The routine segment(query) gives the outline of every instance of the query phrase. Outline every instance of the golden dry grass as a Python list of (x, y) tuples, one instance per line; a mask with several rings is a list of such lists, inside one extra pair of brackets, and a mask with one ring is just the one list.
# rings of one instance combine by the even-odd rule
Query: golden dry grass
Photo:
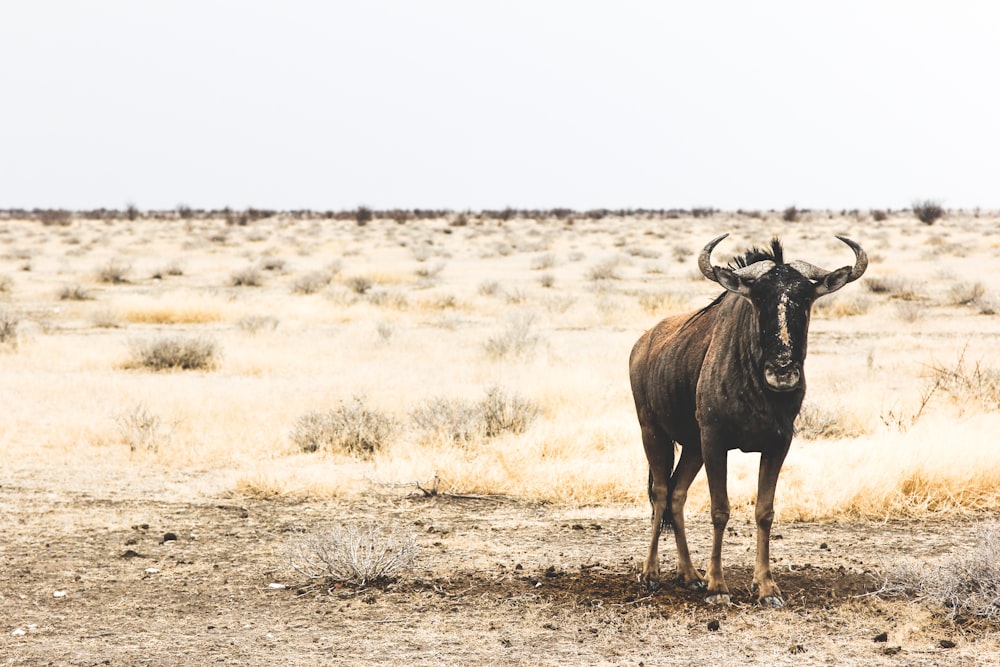
[[(959, 358), (1000, 369), (1000, 317), (954, 299), (957, 286), (978, 282), (986, 295), (1000, 293), (997, 244), (982, 243), (999, 218), (955, 214), (929, 228), (902, 214), (882, 221), (819, 214), (797, 224), (725, 214), (699, 219), (626, 219), (485, 221), (472, 217), (466, 227), (451, 228), (446, 220), (408, 223), (375, 220), (362, 228), (348, 221), (269, 218), (235, 229), (218, 220), (82, 221), (56, 231), (30, 221), (9, 220), (0, 242), (0, 274), (14, 276), (0, 296), (3, 309), (19, 317), (16, 343), (2, 346), (0, 380), (6, 389), (0, 439), (8, 456), (75, 466), (96, 455), (121, 465), (230, 470), (232, 490), (253, 495), (339, 495), (439, 478), (441, 490), (467, 494), (500, 494), (578, 504), (645, 505), (645, 464), (628, 388), (627, 357), (635, 339), (661, 316), (704, 305), (719, 289), (693, 272), (696, 250), (719, 233), (731, 231), (724, 253), (782, 236), (788, 254), (832, 269), (852, 259), (833, 234), (846, 234), (862, 243), (873, 259), (868, 276), (886, 286), (902, 285), (920, 315), (899, 316), (899, 289), (872, 290), (855, 283), (814, 312), (807, 369), (810, 401), (855, 437), (795, 441), (777, 492), (780, 519), (917, 516), (997, 510), (1000, 505), (1000, 450), (993, 443), (1000, 416), (986, 405), (937, 392), (921, 407), (934, 367), (954, 365)], [(541, 414), (526, 432), (460, 444), (423, 438), (407, 420), (411, 410), (429, 398), (456, 400), (479, 396), (491, 385), (515, 392), (538, 404)], [(302, 454), (289, 441), (296, 420), (310, 410), (325, 410), (356, 396), (404, 424), (401, 434), (367, 462), (332, 453)], [(209, 335), (222, 350), (215, 370), (152, 372), (124, 369), (131, 341), (164, 334)], [(163, 424), (156, 449), (132, 452), (115, 419), (140, 404)], [(757, 457), (736, 452), (730, 457), (733, 506), (744, 509), (753, 502)], [(93, 271), (117, 257), (132, 266), (127, 284), (98, 283)], [(308, 295), (295, 288), (301, 276), (333, 267), (341, 274), (329, 284)], [(260, 287), (233, 287), (230, 277), (248, 266), (266, 266)], [(90, 289), (92, 301), (61, 302), (57, 291), (70, 281)], [(708, 503), (703, 477), (691, 491), (694, 511)], [(252, 317), (269, 318), (273, 327), (240, 326)], [(518, 345), (499, 353), (489, 342), (506, 338)], [(372, 283), (362, 295), (349, 284), (357, 276)], [(170, 273), (160, 269), (183, 257), (183, 271)], [(539, 282), (540, 265), (552, 280)]]

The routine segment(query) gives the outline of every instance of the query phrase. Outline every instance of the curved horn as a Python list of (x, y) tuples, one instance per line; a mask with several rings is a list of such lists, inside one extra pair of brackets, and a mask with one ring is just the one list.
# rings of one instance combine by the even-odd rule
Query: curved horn
[(855, 264), (846, 282), (853, 282), (862, 276), (866, 270), (868, 265), (868, 260), (867, 255), (860, 245), (848, 238), (841, 236), (836, 237), (851, 248), (855, 255)]
[[(855, 263), (850, 273), (845, 282), (852, 282), (860, 278), (867, 268), (868, 264), (868, 259), (866, 253), (857, 243), (846, 237), (840, 236), (835, 237), (850, 247), (854, 253), (856, 258)], [(812, 280), (820, 280), (826, 277), (831, 272), (820, 268), (802, 260), (797, 260), (789, 263), (790, 266), (798, 271), (804, 276)]]
[(730, 234), (726, 233), (717, 237), (711, 241), (704, 247), (699, 256), (698, 263), (699, 268), (705, 277), (714, 282), (719, 282), (710, 259), (710, 256), (715, 246), (719, 243)]

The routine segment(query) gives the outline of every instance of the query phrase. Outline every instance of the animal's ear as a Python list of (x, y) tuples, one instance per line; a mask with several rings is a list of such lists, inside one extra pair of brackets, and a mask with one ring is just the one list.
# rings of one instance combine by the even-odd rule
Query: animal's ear
[(843, 267), (829, 273), (816, 283), (816, 291), (817, 297), (832, 293), (843, 287), (849, 280), (852, 271), (852, 267)]
[(753, 283), (753, 279), (742, 277), (732, 270), (724, 267), (713, 267), (718, 282), (727, 290), (745, 297), (748, 297), (750, 293), (750, 287)]

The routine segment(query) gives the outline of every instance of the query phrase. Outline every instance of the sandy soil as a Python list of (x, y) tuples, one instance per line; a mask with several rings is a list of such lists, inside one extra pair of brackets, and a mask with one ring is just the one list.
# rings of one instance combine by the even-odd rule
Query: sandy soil
[[(723, 554), (735, 603), (729, 608), (705, 605), (700, 595), (669, 584), (651, 595), (638, 587), (636, 574), (647, 540), (648, 518), (631, 509), (531, 504), (507, 498), (428, 497), (376, 490), (352, 500), (256, 500), (227, 495), (224, 474), (142, 469), (129, 473), (95, 462), (86, 472), (53, 466), (7, 466), (0, 477), (0, 513), (4, 530), (0, 554), (0, 664), (6, 665), (537, 664), (840, 664), (885, 665), (997, 664), (1000, 650), (994, 629), (971, 622), (951, 623), (940, 609), (872, 596), (886, 554), (928, 557), (966, 547), (975, 541), (976, 523), (778, 523), (772, 554), (788, 606), (776, 611), (757, 607), (749, 590), (754, 536), (749, 514), (735, 513)], [(303, 592), (288, 575), (286, 549), (302, 532), (367, 518), (382, 520), (416, 537), (420, 549), (414, 567), (390, 586), (360, 591), (348, 588)], [(710, 531), (707, 516), (696, 514), (689, 521), (695, 559), (706, 558)], [(663, 558), (673, 559), (668, 536)]]

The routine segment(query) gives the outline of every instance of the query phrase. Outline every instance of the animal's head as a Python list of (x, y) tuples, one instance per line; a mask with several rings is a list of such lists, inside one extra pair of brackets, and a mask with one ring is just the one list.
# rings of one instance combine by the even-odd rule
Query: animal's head
[(805, 358), (810, 311), (815, 300), (838, 290), (848, 283), (856, 280), (867, 270), (868, 257), (858, 244), (847, 238), (838, 236), (855, 253), (855, 263), (829, 272), (802, 261), (784, 263), (780, 241), (772, 240), (770, 251), (753, 249), (735, 260), (735, 265), (724, 267), (712, 265), (710, 256), (714, 247), (729, 234), (725, 234), (709, 242), (701, 252), (698, 262), (700, 270), (706, 277), (751, 302), (756, 317), (763, 360), (763, 379), (771, 390), (781, 392), (797, 390), (802, 384), (802, 366)]

